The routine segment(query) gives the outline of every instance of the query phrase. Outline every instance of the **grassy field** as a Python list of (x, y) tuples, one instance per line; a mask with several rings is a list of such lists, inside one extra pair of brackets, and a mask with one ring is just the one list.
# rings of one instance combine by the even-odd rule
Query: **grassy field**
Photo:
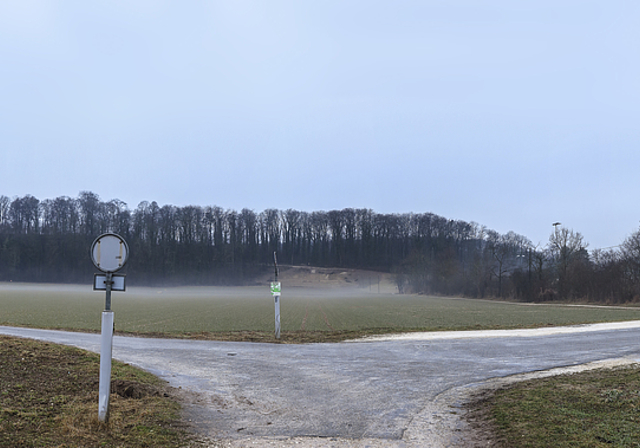
[(481, 405), (485, 414), (494, 425), (496, 438), (495, 447), (563, 448), (578, 447), (615, 447), (636, 448), (640, 446), (640, 368), (635, 366), (610, 370), (605, 369), (518, 383), (496, 392)]
[[(640, 308), (582, 307), (559, 305), (530, 305), (481, 300), (444, 298), (410, 295), (378, 294), (355, 288), (332, 288), (294, 287), (287, 289), (285, 284), (281, 299), (282, 331), (293, 333), (352, 334), (396, 331), (525, 328), (640, 319)], [(112, 308), (115, 313), (116, 330), (122, 332), (175, 335), (204, 333), (213, 334), (244, 332), (272, 333), (274, 328), (274, 307), (269, 287), (226, 287), (129, 288), (126, 292), (113, 292)], [(0, 283), (0, 324), (7, 325), (100, 331), (100, 313), (104, 309), (105, 293), (92, 291), (91, 286)]]

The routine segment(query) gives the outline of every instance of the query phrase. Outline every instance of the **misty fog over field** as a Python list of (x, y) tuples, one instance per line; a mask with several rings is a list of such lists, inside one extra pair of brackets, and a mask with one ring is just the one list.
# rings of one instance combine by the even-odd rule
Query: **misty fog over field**
[[(533, 305), (472, 299), (437, 297), (414, 294), (377, 293), (363, 287), (345, 286), (287, 286), (284, 282), (280, 299), (282, 332), (336, 332), (361, 331), (388, 332), (533, 327), (640, 319), (640, 307), (579, 307), (559, 305)], [(271, 335), (274, 329), (274, 302), (268, 285), (247, 287), (133, 287), (124, 292), (113, 292), (111, 306), (115, 314), (115, 331), (175, 337), (248, 331)], [(0, 282), (0, 325), (96, 331), (100, 330), (100, 315), (105, 306), (105, 291), (93, 291), (89, 285), (23, 284)]]

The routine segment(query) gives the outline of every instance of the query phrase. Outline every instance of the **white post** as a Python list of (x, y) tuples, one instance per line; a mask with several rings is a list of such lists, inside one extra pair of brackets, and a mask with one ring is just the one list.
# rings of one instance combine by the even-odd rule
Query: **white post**
[(275, 281), (271, 283), (271, 291), (274, 298), (275, 308), (275, 335), (276, 339), (280, 339), (280, 332), (281, 328), (280, 317), (280, 303), (281, 285), (278, 280), (279, 268), (278, 270), (277, 255), (275, 251), (274, 254)]
[(276, 293), (278, 294), (274, 294), (275, 310), (275, 335), (276, 339), (280, 339), (281, 326), (280, 319), (280, 293)]
[(100, 362), (99, 391), (99, 421), (107, 423), (109, 418), (109, 402), (111, 379), (112, 355), (112, 346), (114, 322), (114, 313), (111, 311), (102, 311), (102, 324)]

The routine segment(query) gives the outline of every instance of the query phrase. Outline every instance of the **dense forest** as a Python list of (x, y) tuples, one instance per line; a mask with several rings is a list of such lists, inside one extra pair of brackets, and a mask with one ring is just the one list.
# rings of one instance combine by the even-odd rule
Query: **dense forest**
[(614, 250), (588, 252), (586, 243), (578, 232), (556, 225), (545, 247), (534, 246), (527, 238), (512, 232), (503, 235), (476, 223), (448, 219), (431, 213), (380, 214), (368, 209), (350, 209), (311, 212), (269, 209), (257, 213), (246, 208), (239, 212), (214, 206), (160, 206), (155, 202), (141, 202), (133, 211), (121, 200), (102, 201), (95, 193), (84, 191), (77, 198), (63, 197), (41, 200), (29, 195), (12, 199), (0, 195), (0, 281), (57, 282), (89, 283), (95, 269), (90, 261), (89, 248), (96, 237), (105, 232), (115, 232), (127, 240), (131, 254), (126, 270), (130, 284), (251, 284), (258, 275), (271, 269), (274, 251), (282, 264), (351, 268), (395, 273), (399, 291), (474, 297), (506, 297), (524, 301), (583, 300), (614, 303), (637, 301), (640, 297), (640, 231), (632, 235)]

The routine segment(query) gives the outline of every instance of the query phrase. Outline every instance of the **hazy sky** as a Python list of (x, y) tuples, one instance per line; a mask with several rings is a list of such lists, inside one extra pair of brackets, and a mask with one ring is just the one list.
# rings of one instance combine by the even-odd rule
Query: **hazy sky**
[(587, 1), (508, 0), (334, 1), (45, 1), (11, 0), (0, 2), (0, 193), (11, 198), (31, 194), (42, 200), (91, 190), (103, 200), (122, 199), (133, 209), (143, 200), (176, 205), (215, 205), (232, 209), (292, 208), (307, 211), (368, 207), (378, 213), (431, 212), (452, 219), (478, 222), (502, 233), (512, 230), (545, 245), (556, 221), (583, 234), (591, 249), (619, 244), (640, 225), (640, 1)]

